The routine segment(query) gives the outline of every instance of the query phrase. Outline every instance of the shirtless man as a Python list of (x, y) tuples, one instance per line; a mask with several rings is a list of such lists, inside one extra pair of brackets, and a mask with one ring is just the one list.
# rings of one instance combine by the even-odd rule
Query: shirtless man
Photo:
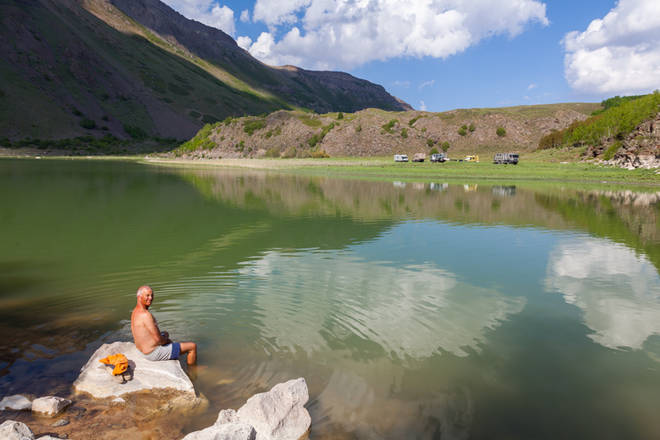
[(180, 354), (187, 354), (187, 365), (195, 365), (197, 355), (196, 351), (197, 347), (194, 342), (171, 342), (168, 332), (161, 332), (158, 327), (156, 320), (148, 310), (154, 299), (154, 293), (150, 286), (145, 285), (140, 287), (137, 291), (137, 303), (131, 315), (131, 329), (135, 344), (139, 351), (143, 353), (145, 358), (152, 361), (157, 361), (174, 359), (178, 359)]

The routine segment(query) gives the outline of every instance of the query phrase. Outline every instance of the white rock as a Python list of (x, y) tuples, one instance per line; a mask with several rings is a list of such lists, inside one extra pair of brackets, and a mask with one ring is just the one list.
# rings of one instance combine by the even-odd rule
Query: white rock
[(304, 378), (298, 378), (275, 386), (268, 392), (254, 395), (237, 411), (229, 409), (220, 411), (216, 422), (210, 427), (189, 434), (182, 440), (297, 440), (304, 437), (308, 433), (312, 419), (303, 405), (309, 400), (308, 390)]
[(34, 440), (34, 435), (28, 426), (23, 423), (10, 420), (8, 420), (0, 425), (0, 439), (7, 440)]
[(32, 403), (32, 411), (44, 414), (49, 416), (53, 416), (58, 414), (62, 411), (73, 402), (70, 400), (55, 396), (45, 396), (47, 397), (36, 398)]
[(185, 436), (182, 440), (255, 440), (256, 436), (256, 432), (252, 426), (242, 423), (226, 423), (218, 426), (214, 425), (199, 431), (193, 432)]
[(23, 395), (13, 395), (4, 397), (0, 402), (0, 410), (4, 410), (8, 409), (13, 410), (30, 410), (32, 406), (32, 402)]
[[(191, 381), (183, 370), (178, 360), (162, 361), (155, 362), (147, 360), (138, 351), (132, 342), (116, 342), (111, 344), (104, 344), (93, 354), (85, 366), (81, 368), (81, 373), (74, 383), (74, 389), (78, 392), (86, 392), (97, 398), (116, 397), (125, 394), (144, 390), (163, 389), (169, 388), (190, 394), (194, 397), (195, 391)], [(108, 368), (98, 361), (101, 359), (115, 353), (123, 353), (128, 359), (133, 378), (124, 384), (115, 381)]]
[(302, 437), (308, 432), (311, 422), (311, 417), (303, 405), (309, 400), (308, 389), (304, 378), (298, 378), (274, 386), (270, 391), (252, 396), (235, 414), (241, 422), (251, 424), (257, 432), (256, 440), (296, 440)]
[(111, 403), (112, 402), (114, 404), (122, 405), (126, 403), (126, 400), (120, 397), (119, 397), (112, 399)]
[(48, 435), (45, 436), (39, 437), (38, 436), (37, 440), (63, 440), (59, 437), (55, 437)]

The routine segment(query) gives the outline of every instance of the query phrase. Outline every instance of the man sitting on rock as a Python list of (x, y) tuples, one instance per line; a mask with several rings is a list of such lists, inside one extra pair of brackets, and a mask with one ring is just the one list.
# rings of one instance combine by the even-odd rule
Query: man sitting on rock
[(131, 329), (136, 347), (139, 351), (143, 353), (146, 359), (153, 361), (158, 361), (174, 359), (178, 359), (180, 354), (188, 353), (187, 364), (192, 365), (196, 363), (196, 344), (193, 342), (171, 342), (168, 332), (161, 332), (158, 327), (156, 320), (148, 310), (154, 299), (154, 293), (150, 286), (145, 285), (140, 287), (137, 291), (137, 303), (131, 315)]

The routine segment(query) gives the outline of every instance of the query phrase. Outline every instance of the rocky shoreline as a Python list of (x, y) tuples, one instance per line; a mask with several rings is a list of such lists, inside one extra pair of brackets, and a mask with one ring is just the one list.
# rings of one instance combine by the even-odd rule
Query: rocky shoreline
[[(309, 398), (307, 386), (303, 377), (275, 385), (270, 391), (256, 394), (237, 410), (229, 409), (221, 410), (215, 423), (201, 430), (192, 431), (187, 424), (192, 417), (208, 408), (208, 399), (194, 390), (192, 383), (178, 361), (151, 362), (139, 356), (133, 344), (128, 341), (102, 345), (82, 368), (69, 397), (47, 396), (31, 400), (25, 395), (5, 396), (0, 402), (0, 412), (3, 422), (0, 426), (0, 438), (12, 440), (97, 438), (106, 439), (146, 438), (200, 440), (297, 440), (307, 438), (312, 420), (304, 406)], [(124, 353), (129, 361), (131, 374), (126, 382), (111, 374), (109, 369), (97, 360), (115, 353)]]

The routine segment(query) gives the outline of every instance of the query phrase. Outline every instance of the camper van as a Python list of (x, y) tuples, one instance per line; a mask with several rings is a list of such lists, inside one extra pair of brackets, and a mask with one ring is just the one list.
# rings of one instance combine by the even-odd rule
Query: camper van
[(407, 155), (405, 154), (396, 154), (398, 155), (394, 155), (394, 161), (397, 162), (408, 162), (409, 160)]
[(516, 153), (496, 153), (494, 157), (493, 162), (495, 164), (517, 164), (519, 160), (519, 155)]

